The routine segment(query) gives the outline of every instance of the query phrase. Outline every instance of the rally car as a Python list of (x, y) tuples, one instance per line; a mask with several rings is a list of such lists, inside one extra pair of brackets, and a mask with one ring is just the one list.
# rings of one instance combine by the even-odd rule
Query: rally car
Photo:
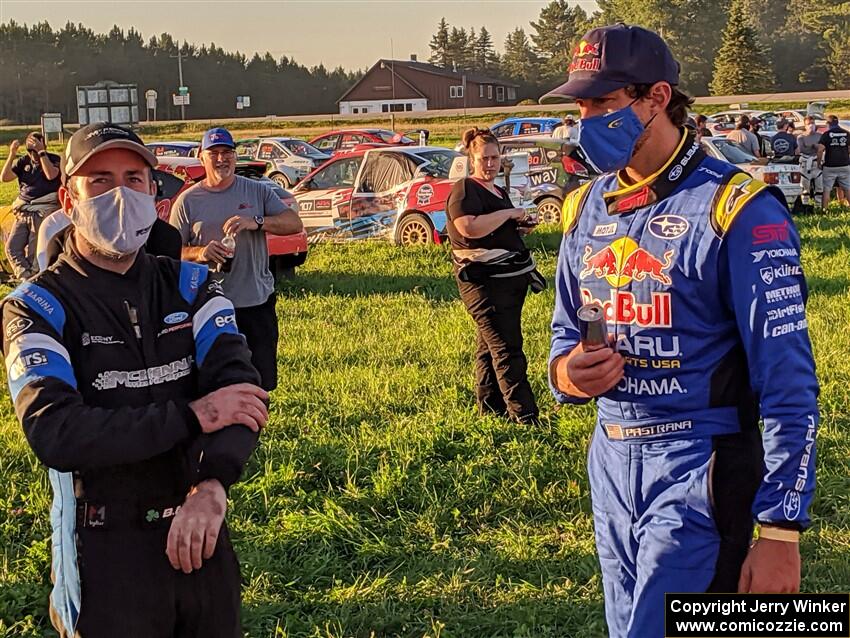
[(788, 204), (792, 209), (796, 209), (800, 206), (802, 189), (800, 168), (795, 157), (787, 160), (776, 160), (758, 159), (753, 156), (740, 145), (721, 136), (703, 137), (701, 143), (703, 150), (710, 156), (736, 165), (760, 181), (776, 186), (782, 191)]
[(551, 135), (554, 129), (559, 126), (562, 122), (561, 118), (551, 117), (511, 117), (491, 126), (490, 129), (497, 138), (513, 136), (536, 135)]
[[(205, 169), (199, 160), (193, 158), (163, 157), (154, 171), (154, 178), (158, 185), (157, 202), (157, 215), (166, 222), (170, 217), (171, 206), (179, 194), (205, 177)], [(291, 235), (282, 236), (266, 233), (268, 247), (270, 268), (276, 279), (289, 274), (306, 260), (308, 248), (306, 231)], [(295, 198), (276, 183), (264, 176), (266, 169), (266, 162), (248, 161), (239, 161), (236, 170), (239, 175), (262, 182), (272, 189), (287, 206), (296, 211), (299, 209)]]
[(312, 139), (309, 143), (320, 151), (332, 154), (348, 152), (358, 148), (377, 147), (390, 145), (397, 146), (408, 146), (417, 145), (416, 141), (404, 135), (390, 130), (380, 129), (348, 129), (328, 132)]
[(302, 178), (310, 172), (321, 165), (332, 156), (328, 153), (322, 152), (303, 140), (289, 137), (266, 137), (237, 140), (236, 145), (237, 156), (241, 159), (263, 161), (267, 164), (266, 176), (285, 189), (291, 188)]
[(200, 146), (200, 142), (190, 141), (181, 141), (169, 140), (171, 141), (151, 142), (145, 145), (155, 156), (162, 157), (197, 157)]
[(449, 149), (435, 146), (402, 146), (356, 150), (336, 157), (304, 178), (293, 191), (299, 206), (299, 213), (307, 231), (316, 239), (351, 239), (369, 236), (388, 236), (402, 246), (441, 242), (446, 226), (445, 204), (453, 182), (449, 177), (452, 162), (459, 154)]
[[(501, 153), (511, 158), (515, 165), (510, 178), (513, 187), (523, 192), (524, 198), (529, 200), (537, 207), (542, 223), (560, 223), (561, 211), (565, 195), (597, 174), (586, 160), (579, 147), (568, 140), (536, 136), (517, 136), (498, 139)], [(525, 174), (519, 168), (515, 159), (516, 154), (526, 154), (528, 170)]]

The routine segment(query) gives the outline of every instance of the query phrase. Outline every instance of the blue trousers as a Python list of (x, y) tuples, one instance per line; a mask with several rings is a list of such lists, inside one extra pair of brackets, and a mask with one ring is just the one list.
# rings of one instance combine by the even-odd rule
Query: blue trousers
[(731, 435), (641, 443), (610, 440), (598, 425), (589, 448), (588, 462), (597, 549), (602, 570), (607, 622), (611, 638), (664, 638), (664, 593), (736, 591), (739, 574), (753, 531), (751, 506), (762, 475), (762, 448), (758, 429)]

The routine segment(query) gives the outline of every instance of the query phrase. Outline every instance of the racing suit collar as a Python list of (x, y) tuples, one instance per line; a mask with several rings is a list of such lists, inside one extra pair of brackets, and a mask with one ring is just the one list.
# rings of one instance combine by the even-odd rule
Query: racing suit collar
[(603, 194), (603, 198), (607, 206), (609, 214), (623, 214), (653, 204), (668, 197), (704, 159), (705, 155), (694, 135), (682, 128), (680, 141), (673, 153), (668, 159), (656, 172), (637, 183), (629, 184), (624, 181), (624, 172), (617, 172), (618, 189)]
[(101, 268), (87, 260), (78, 251), (74, 237), (74, 229), (72, 225), (65, 239), (64, 249), (60, 258), (75, 270), (85, 277), (94, 278), (114, 277), (124, 281), (138, 281), (143, 268), (143, 263), (145, 259), (144, 247), (140, 248), (133, 264), (126, 273), (121, 274)]

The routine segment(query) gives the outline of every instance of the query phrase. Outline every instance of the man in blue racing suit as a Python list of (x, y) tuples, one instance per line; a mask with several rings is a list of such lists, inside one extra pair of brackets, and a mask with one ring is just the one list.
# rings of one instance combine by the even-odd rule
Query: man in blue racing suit
[[(653, 638), (664, 636), (664, 592), (796, 592), (800, 582), (799, 532), (807, 526), (813, 493), (818, 387), (805, 318), (806, 284), (800, 264), (800, 240), (781, 195), (729, 164), (707, 157), (682, 126), (692, 99), (677, 90), (679, 67), (663, 40), (652, 31), (620, 24), (590, 31), (575, 50), (568, 81), (541, 101), (575, 98), (581, 112), (580, 145), (603, 175), (573, 192), (563, 205), (564, 234), (558, 261), (549, 371), (551, 389), (560, 403), (597, 402), (598, 415), (588, 459), (596, 539), (603, 577), (607, 621), (611, 636)], [(611, 339), (608, 347), (582, 347), (577, 309), (591, 302), (602, 307)], [(758, 540), (750, 547), (755, 520), (760, 527)]]

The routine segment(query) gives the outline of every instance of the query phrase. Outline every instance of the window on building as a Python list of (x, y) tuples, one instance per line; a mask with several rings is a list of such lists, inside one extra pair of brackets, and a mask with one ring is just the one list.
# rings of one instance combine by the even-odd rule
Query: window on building
[(450, 86), (450, 92), (449, 90), (450, 98), (459, 98), (463, 98), (463, 86), (461, 85), (459, 86)]
[(497, 86), (496, 89), (496, 101), (499, 102), (503, 102), (505, 99), (505, 87), (501, 86)]
[(479, 84), (479, 98), (484, 98), (485, 92), (485, 87), (482, 83), (480, 86)]
[(395, 103), (390, 106), (390, 111), (393, 112), (403, 112), (405, 109), (405, 105), (402, 103)]
[(406, 103), (405, 106), (405, 111), (412, 111), (413, 109), (413, 104), (411, 103)]
[(383, 104), (382, 105), (382, 112), (389, 112), (389, 105), (385, 103)]
[(492, 100), (493, 98), (493, 86), (488, 84), (487, 89), (487, 99)]
[(509, 101), (517, 100), (516, 99), (516, 89), (513, 87), (508, 87), (507, 92), (507, 96)]
[(359, 112), (359, 111), (358, 107), (353, 107), (352, 112), (353, 110), (353, 114), (358, 114)]

